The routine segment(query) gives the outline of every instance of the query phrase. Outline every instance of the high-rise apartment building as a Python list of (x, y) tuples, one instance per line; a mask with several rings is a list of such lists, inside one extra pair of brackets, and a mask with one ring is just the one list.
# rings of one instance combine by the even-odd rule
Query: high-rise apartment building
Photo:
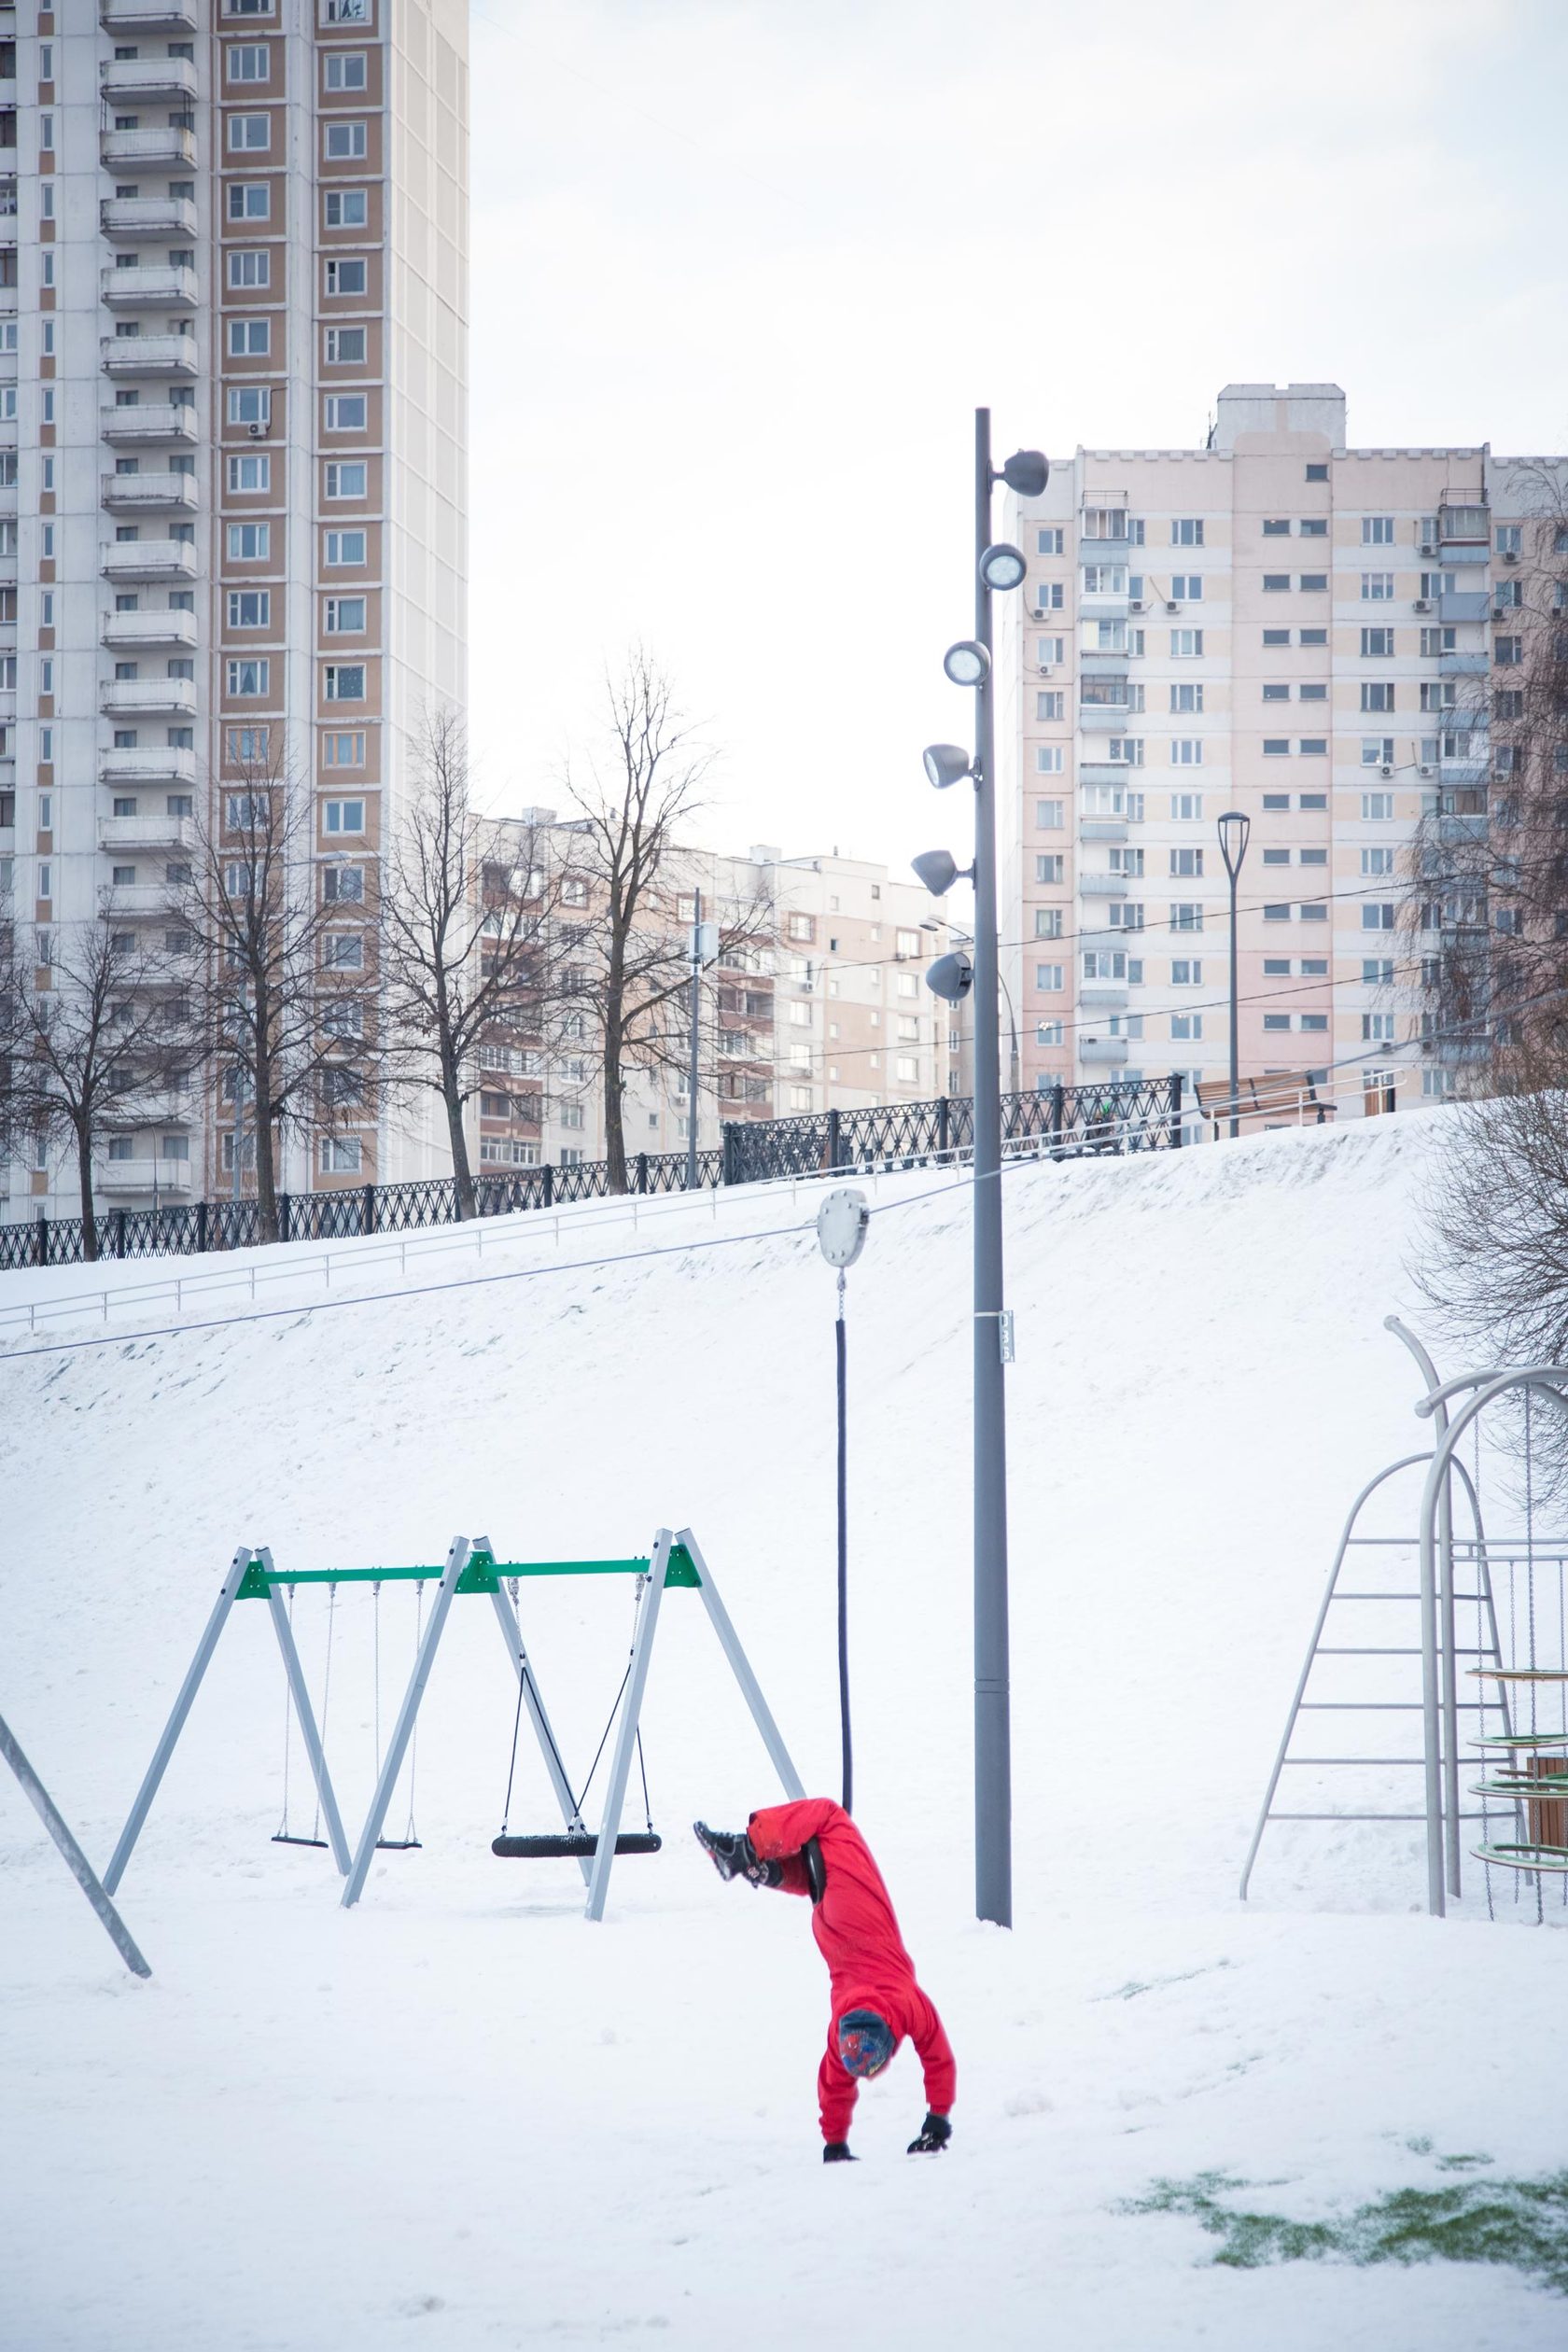
[[(466, 689), (467, 4), (458, 0), (72, 0), (70, 7), (0, 11), (0, 637), (10, 682), (0, 786), (0, 870), (17, 923), (35, 928), (42, 965), (60, 929), (105, 916), (129, 943), (161, 926), (199, 826), (226, 827), (258, 769), (293, 777), (311, 801), (309, 854), (297, 886), (343, 908), (342, 960), (351, 969), (404, 781), (408, 730), (426, 707), (462, 702)], [(235, 1143), (231, 1116), (197, 1085), (143, 1133), (117, 1138), (97, 1179), (106, 1207), (230, 1189)], [(370, 1114), (287, 1153), (286, 1186), (438, 1171), (432, 1145)], [(69, 1169), (13, 1167), (3, 1213), (72, 1198)]]
[(1288, 1072), (1334, 1092), (1342, 1113), (1449, 1090), (1458, 1049), (1422, 1030), (1421, 925), (1409, 922), (1412, 842), (1425, 815), (1484, 825), (1492, 764), (1489, 722), (1500, 667), (1518, 658), (1519, 551), (1547, 488), (1560, 500), (1568, 460), (1494, 457), (1489, 448), (1350, 448), (1345, 394), (1331, 384), (1226, 385), (1204, 447), (1182, 450), (1084, 450), (1056, 463), (1040, 499), (1011, 503), (1008, 530), (1030, 561), (1022, 595), (1000, 600), (1003, 971), (1021, 1015), (1025, 1086), (1183, 1073), (1223, 1083), (1228, 1071), (1228, 890), (1215, 819), (1235, 809), (1252, 820), (1239, 891), (1239, 1057), (1243, 1078)]
[[(924, 970), (949, 940), (923, 887), (892, 878), (881, 864), (831, 854), (787, 859), (771, 844), (735, 856), (683, 845), (670, 853), (637, 923), (679, 957), (697, 909), (733, 941), (706, 976), (700, 1034), (699, 1147), (717, 1148), (723, 1124), (929, 1099), (956, 1089), (947, 1010), (923, 986)], [(476, 1170), (596, 1160), (605, 1154), (603, 1088), (590, 1006), (599, 893), (580, 828), (545, 808), (486, 827), (486, 853), (502, 875), (520, 874), (525, 857), (553, 890), (552, 964), (564, 989), (533, 1043), (524, 1038), (484, 1048), (497, 1083), (470, 1104), (470, 1157)], [(687, 996), (681, 991), (664, 1015), (667, 1058), (657, 1068), (643, 1059), (626, 1074), (623, 1117), (628, 1154), (679, 1152), (688, 1137)], [(569, 984), (574, 963), (583, 972), (584, 1010), (574, 1014)], [(569, 945), (575, 930), (584, 936), (580, 955)]]

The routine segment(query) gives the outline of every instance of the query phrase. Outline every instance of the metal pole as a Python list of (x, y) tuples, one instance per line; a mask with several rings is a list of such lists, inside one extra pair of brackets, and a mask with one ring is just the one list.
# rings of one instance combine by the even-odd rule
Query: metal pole
[(1229, 1133), (1232, 1140), (1239, 1136), (1239, 966), (1237, 923), (1238, 889), (1239, 869), (1238, 865), (1229, 872), (1229, 1079), (1230, 1109)]
[(699, 1575), (701, 1595), (710, 1621), (789, 1799), (799, 1800), (806, 1792), (780, 1734), (691, 1528), (680, 1530), (676, 1541), (685, 1548)]
[[(1003, 1298), (994, 727), (993, 691), (989, 665), (976, 691), (973, 1008), (973, 1497), (975, 1806), (975, 1889), (977, 1916), (1002, 1925), (1012, 1925), (1010, 1711), (1004, 1381), (1001, 1340)], [(992, 474), (989, 409), (975, 411), (975, 637), (990, 653), (991, 594), (981, 574), (980, 560), (990, 541)]]
[(584, 1915), (589, 1921), (602, 1921), (615, 1852), (633, 1750), (636, 1744), (651, 1655), (664, 1593), (673, 1539), (668, 1528), (656, 1532), (646, 1586), (642, 1593), (631, 1659), (590, 1878)]
[(75, 1839), (3, 1718), (0, 1718), (0, 1756), (9, 1766), (126, 1965), (137, 1976), (147, 1979), (152, 1971)]
[(691, 943), (690, 1062), (688, 1090), (688, 1134), (686, 1188), (693, 1191), (698, 1185), (698, 1147), (697, 1139), (700, 994), (700, 953), (701, 891), (699, 886), (693, 891), (693, 915)]
[(847, 1487), (846, 1274), (841, 1267), (837, 1278), (837, 1311), (835, 1332), (837, 1451), (836, 1502), (837, 1517), (837, 1623), (841, 1740), (842, 1801), (844, 1812), (852, 1813), (852, 1744), (848, 1668), (847, 1592)]
[(359, 1899), (408, 1745), (455, 1589), (473, 1549), (468, 1537), (456, 1537), (450, 1547), (445, 1567), (388, 1747), (341, 1900), (343, 1908), (352, 1908)]

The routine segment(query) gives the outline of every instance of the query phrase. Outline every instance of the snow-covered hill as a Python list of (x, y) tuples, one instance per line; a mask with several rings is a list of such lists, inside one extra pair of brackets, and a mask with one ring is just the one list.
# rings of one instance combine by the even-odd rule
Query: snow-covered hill
[[(489, 1608), (458, 1603), (421, 1720), (417, 1854), (385, 1855), (357, 1912), (340, 1912), (326, 1855), (276, 1845), (284, 1697), (263, 1611), (237, 1611), (121, 1894), (156, 1977), (127, 1980), (8, 1780), (0, 1783), (2, 2342), (60, 2350), (509, 2345), (660, 2335), (693, 2346), (901, 2344), (965, 2329), (1000, 2344), (1547, 2345), (1564, 2307), (1505, 2271), (1214, 2271), (1195, 2224), (1115, 2212), (1156, 2177), (1212, 2170), (1262, 2180), (1292, 2213), (1425, 2179), (1454, 2150), (1527, 2172), (1558, 2161), (1561, 2103), (1540, 2082), (1561, 2006), (1561, 1939), (1424, 1917), (1415, 1839), (1359, 1831), (1335, 1850), (1279, 1832), (1243, 1912), (1234, 1883), (1323, 1574), (1351, 1495), (1385, 1459), (1421, 1444), (1413, 1368), (1381, 1323), (1402, 1309), (1430, 1121), (1409, 1118), (1128, 1162), (1017, 1168), (1004, 1179), (1019, 1360), (1010, 1373), (1016, 1932), (979, 1929), (971, 1917), (967, 1185), (929, 1170), (880, 1181), (868, 1250), (849, 1280), (856, 1801), (960, 2061), (955, 2149), (922, 2166), (901, 2153), (922, 2108), (911, 2058), (863, 2100), (857, 2172), (821, 2173), (812, 2088), (826, 1989), (800, 1914), (717, 1883), (684, 1831), (772, 1799), (771, 1773), (689, 1594), (669, 1593), (644, 1722), (662, 1855), (617, 1868), (606, 1925), (585, 1926), (571, 1866), (497, 1863), (512, 1697)], [(658, 1523), (695, 1528), (808, 1786), (833, 1789), (833, 1282), (808, 1229), (818, 1195), (806, 1185), (490, 1227), (483, 1252), (409, 1261), (264, 1253), (258, 1320), (178, 1330), (158, 1306), (49, 1325), (49, 1339), (111, 1338), (70, 1353), (0, 1346), (7, 1471), (0, 1572), (0, 1705), (101, 1863), (237, 1543), (269, 1544), (280, 1567), (440, 1560), (455, 1533), (489, 1533), (503, 1558), (597, 1557), (646, 1549)], [(525, 1622), (569, 1763), (584, 1771), (626, 1657), (629, 1589), (610, 1579), (525, 1587)], [(334, 1620), (330, 1750), (352, 1826), (369, 1797), (376, 1709), (370, 1596), (345, 1588)], [(409, 1588), (386, 1588), (380, 1616), (385, 1729), (413, 1639)], [(310, 1588), (296, 1607), (306, 1667), (320, 1685), (328, 1601)], [(529, 1749), (512, 1823), (552, 1826), (550, 1792)], [(252, 1313), (234, 1294), (196, 1303), (191, 1322)], [(93, 1273), (113, 1293), (162, 1268)]]

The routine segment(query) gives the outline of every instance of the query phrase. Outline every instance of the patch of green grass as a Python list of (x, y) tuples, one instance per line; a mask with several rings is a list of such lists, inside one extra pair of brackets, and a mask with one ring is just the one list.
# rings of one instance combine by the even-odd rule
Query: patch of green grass
[[(1301, 2260), (1339, 2260), (1359, 2265), (1438, 2260), (1502, 2263), (1568, 2296), (1568, 2170), (1537, 2180), (1470, 2179), (1430, 2190), (1397, 2190), (1329, 2220), (1303, 2221), (1220, 2201), (1253, 2185), (1219, 2173), (1204, 2173), (1188, 2181), (1157, 2180), (1146, 2196), (1125, 2203), (1119, 2209), (1128, 2214), (1174, 2213), (1196, 2219), (1205, 2232), (1222, 2242), (1212, 2260), (1220, 2265), (1241, 2268)], [(1486, 2157), (1440, 2158), (1446, 2170), (1487, 2163)]]

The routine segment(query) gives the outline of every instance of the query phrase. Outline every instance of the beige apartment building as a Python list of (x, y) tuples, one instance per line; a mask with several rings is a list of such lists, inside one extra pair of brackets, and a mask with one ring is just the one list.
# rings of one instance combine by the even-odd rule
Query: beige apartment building
[(1239, 1058), (1242, 1077), (1291, 1072), (1335, 1095), (1341, 1115), (1451, 1090), (1458, 1047), (1422, 1034), (1421, 934), (1406, 921), (1412, 837), (1423, 814), (1484, 827), (1492, 766), (1488, 713), (1520, 644), (1508, 617), (1519, 602), (1521, 536), (1568, 460), (1495, 457), (1488, 447), (1351, 447), (1344, 393), (1333, 384), (1225, 386), (1203, 446), (1172, 450), (1084, 449), (1055, 462), (1043, 497), (1010, 504), (1006, 530), (1030, 562), (1024, 591), (999, 602), (1002, 972), (1019, 1017), (1025, 1087), (1167, 1075), (1223, 1081), (1228, 1072), (1228, 887), (1215, 826), (1223, 811), (1245, 812), (1252, 829), (1238, 891)]
[[(776, 846), (759, 845), (741, 856), (686, 847), (674, 854), (644, 917), (646, 927), (682, 955), (701, 893), (701, 916), (735, 937), (705, 976), (700, 1030), (698, 1147), (718, 1148), (723, 1124), (931, 1098), (951, 1088), (946, 1014), (923, 985), (925, 969), (949, 938), (922, 887), (892, 878), (882, 865), (833, 854), (786, 859)], [(602, 1086), (589, 1013), (574, 1016), (568, 994), (551, 1017), (551, 1037), (487, 1048), (498, 1083), (470, 1105), (470, 1144), (476, 1172), (547, 1163), (565, 1167), (600, 1158), (605, 1149)], [(592, 962), (595, 889), (588, 873), (573, 871), (582, 833), (550, 809), (535, 809), (486, 828), (486, 854), (500, 873), (516, 873), (526, 855), (557, 884), (554, 946), (566, 969)], [(686, 1000), (673, 1000), (668, 1016), (674, 1066), (633, 1071), (626, 1085), (624, 1127), (628, 1155), (681, 1152), (688, 1141)], [(573, 930), (584, 933), (581, 958), (570, 949)]]
[[(203, 812), (226, 827), (238, 786), (259, 766), (302, 778), (315, 810), (310, 866), (299, 885), (342, 909), (341, 962), (356, 970), (380, 850), (397, 819), (406, 730), (427, 705), (462, 704), (466, 691), (467, 0), (74, 0), (57, 9), (0, 9), (0, 49), (15, 77), (0, 106), (0, 640), (8, 667), (0, 786), (0, 885), (40, 938), (105, 911), (129, 940), (161, 925)], [(137, 1206), (231, 1188), (236, 1140), (231, 1110), (191, 1090), (144, 1133), (117, 1139), (96, 1179), (102, 1206)], [(442, 1158), (426, 1128), (377, 1127), (372, 1118), (286, 1155), (284, 1187), (439, 1173)], [(0, 1214), (75, 1206), (71, 1170), (12, 1166)]]

